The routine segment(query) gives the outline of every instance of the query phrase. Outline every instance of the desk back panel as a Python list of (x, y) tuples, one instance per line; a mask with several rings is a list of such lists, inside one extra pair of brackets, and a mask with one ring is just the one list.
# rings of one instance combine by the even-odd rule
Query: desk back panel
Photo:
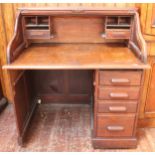
[(72, 43), (70, 42), (77, 43), (103, 43), (104, 41), (104, 40), (101, 36), (102, 33), (104, 33), (104, 25), (105, 19), (102, 17), (64, 17), (66, 18), (60, 17), (55, 17), (54, 19), (53, 17), (54, 31), (56, 34), (55, 33), (55, 38), (53, 38), (52, 42), (60, 42)]
[(31, 81), (31, 86), (33, 86), (34, 91), (37, 97), (41, 99), (43, 104), (44, 103), (78, 103), (89, 104), (91, 100), (91, 98), (93, 91), (93, 71), (81, 70), (57, 70), (51, 71), (47, 70), (38, 70), (34, 71), (29, 71), (28, 73), (28, 77), (30, 77)]

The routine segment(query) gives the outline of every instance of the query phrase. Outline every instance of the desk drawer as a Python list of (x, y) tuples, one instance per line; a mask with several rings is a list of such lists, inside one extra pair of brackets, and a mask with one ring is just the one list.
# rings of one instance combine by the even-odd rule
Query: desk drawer
[(99, 84), (102, 85), (113, 85), (114, 87), (114, 85), (118, 86), (116, 85), (123, 86), (128, 86), (130, 85), (135, 86), (139, 86), (141, 82), (141, 78), (142, 72), (140, 71), (100, 71), (99, 74)]
[(137, 110), (137, 101), (123, 101), (125, 102), (121, 101), (98, 101), (97, 106), (97, 111), (100, 113), (104, 113), (102, 112), (109, 113), (107, 112), (112, 113), (135, 113)]
[(122, 115), (117, 114), (113, 115), (108, 114), (104, 114), (102, 115), (98, 115), (97, 118), (97, 124), (96, 133), (97, 137), (121, 137), (126, 136), (124, 137), (132, 136), (133, 134), (134, 125), (135, 121), (135, 116), (134, 114)]
[(137, 87), (99, 87), (98, 90), (98, 97), (99, 99), (112, 100), (134, 100), (138, 99), (139, 95), (139, 89), (141, 88)]
[(50, 37), (50, 31), (48, 30), (27, 30), (26, 33), (27, 39), (49, 39)]
[(113, 29), (107, 29), (106, 32), (106, 38), (109, 39), (129, 39), (130, 37), (130, 30), (121, 30), (117, 29), (119, 30)]

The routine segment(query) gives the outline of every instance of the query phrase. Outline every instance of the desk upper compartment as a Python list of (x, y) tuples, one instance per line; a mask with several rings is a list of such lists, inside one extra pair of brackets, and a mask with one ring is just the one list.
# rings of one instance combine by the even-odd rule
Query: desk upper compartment
[(25, 9), (20, 9), (16, 22), (14, 36), (8, 47), (7, 54), (8, 64), (4, 66), (4, 68), (11, 69), (116, 69), (114, 68), (121, 69), (125, 68), (128, 69), (141, 69), (147, 67), (147, 55), (145, 42), (141, 34), (138, 14), (136, 9), (102, 9), (84, 8), (76, 9), (72, 8), (68, 9), (51, 9), (47, 8), (37, 9)]

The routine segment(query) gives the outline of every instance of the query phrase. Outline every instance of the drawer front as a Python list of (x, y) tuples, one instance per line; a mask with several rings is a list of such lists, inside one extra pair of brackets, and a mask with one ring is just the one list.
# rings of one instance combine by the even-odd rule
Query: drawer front
[(98, 90), (98, 97), (99, 99), (112, 100), (135, 100), (139, 98), (139, 87), (99, 87)]
[(26, 33), (27, 38), (30, 39), (45, 39), (50, 38), (50, 31), (48, 30), (27, 30)]
[(97, 111), (100, 113), (104, 112), (105, 113), (135, 113), (137, 110), (137, 101), (125, 101), (127, 102), (119, 101), (98, 101), (97, 106)]
[(109, 39), (129, 39), (130, 37), (130, 30), (116, 30), (112, 29), (110, 30), (106, 30), (106, 38)]
[(96, 136), (99, 137), (122, 137), (127, 136), (125, 137), (131, 136), (133, 135), (135, 120), (135, 116), (134, 114), (126, 115), (120, 115), (122, 114), (114, 115), (105, 114), (103, 115), (98, 115), (97, 118)]
[(114, 85), (118, 86), (116, 85), (123, 86), (130, 86), (128, 85), (139, 86), (141, 82), (141, 80), (142, 72), (140, 71), (100, 71), (99, 74), (99, 84), (102, 85), (111, 85), (116, 86)]

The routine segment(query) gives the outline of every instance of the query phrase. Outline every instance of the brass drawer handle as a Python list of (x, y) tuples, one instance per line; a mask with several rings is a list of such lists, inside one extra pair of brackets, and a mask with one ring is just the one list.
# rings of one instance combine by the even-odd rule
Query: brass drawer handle
[(50, 37), (51, 39), (55, 38), (55, 34), (51, 34)]
[(116, 78), (112, 78), (111, 81), (111, 83), (116, 84), (122, 83), (125, 84), (129, 84), (130, 83), (129, 79), (122, 79)]
[(93, 82), (93, 85), (96, 86), (96, 82)]
[(127, 110), (128, 109), (124, 106), (109, 106), (109, 111), (112, 112), (126, 112)]
[(124, 130), (124, 126), (107, 126), (107, 130), (110, 131), (123, 131)]
[(110, 98), (117, 99), (126, 99), (130, 96), (126, 93), (110, 93)]

